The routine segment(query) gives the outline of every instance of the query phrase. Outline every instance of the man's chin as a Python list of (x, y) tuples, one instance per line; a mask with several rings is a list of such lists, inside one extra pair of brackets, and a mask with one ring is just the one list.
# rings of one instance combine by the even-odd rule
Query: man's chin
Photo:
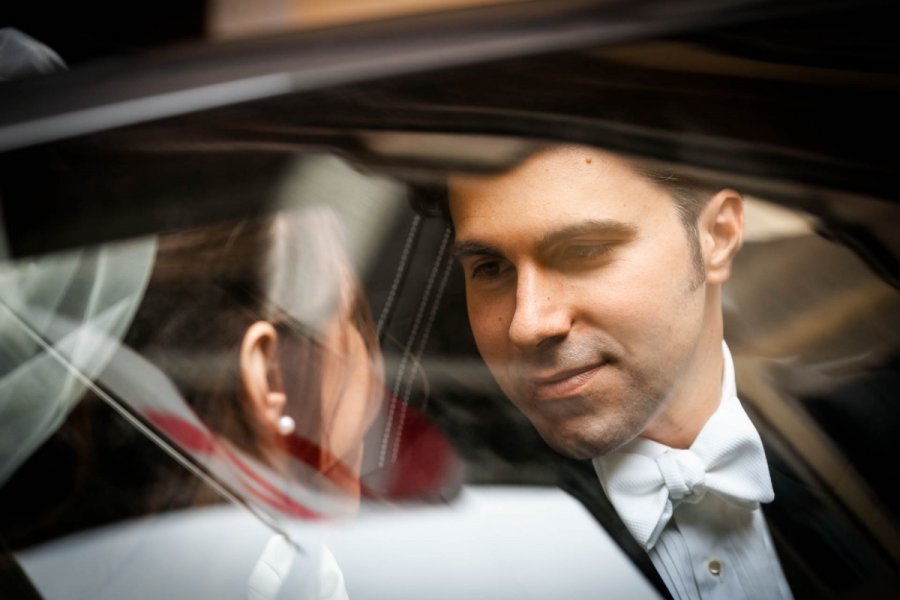
[(620, 436), (587, 435), (583, 432), (563, 431), (556, 429), (544, 430), (538, 426), (538, 431), (547, 444), (559, 453), (572, 458), (581, 460), (592, 459), (615, 451), (629, 441), (629, 439), (620, 439)]

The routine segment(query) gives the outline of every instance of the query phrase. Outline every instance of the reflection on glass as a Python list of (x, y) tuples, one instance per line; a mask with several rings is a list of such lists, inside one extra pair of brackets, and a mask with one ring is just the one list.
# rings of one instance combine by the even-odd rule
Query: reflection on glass
[[(332, 556), (309, 528), (282, 538), (282, 517), (308, 519), (353, 513), (359, 501), (363, 437), (383, 402), (383, 366), (369, 307), (344, 245), (342, 224), (334, 212), (320, 205), (159, 237), (158, 242), (107, 251), (117, 258), (105, 279), (89, 269), (83, 257), (40, 263), (33, 269), (47, 276), (37, 291), (12, 307), (26, 318), (35, 310), (54, 322), (84, 303), (86, 307), (68, 320), (80, 337), (53, 347), (53, 326), (27, 323), (10, 310), (10, 323), (34, 336), (33, 350), (19, 352), (33, 386), (6, 386), (12, 396), (29, 399), (35, 421), (45, 425), (27, 430), (33, 440), (20, 461), (27, 461), (2, 490), (3, 540), (20, 553), (18, 560), (40, 591), (53, 597), (67, 578), (86, 568), (95, 574), (77, 586), (88, 597), (118, 597), (123, 577), (147, 594), (178, 588), (180, 595), (259, 592), (264, 598), (286, 587), (308, 598), (330, 591), (341, 597), (344, 579)], [(176, 583), (195, 562), (173, 548), (195, 549), (196, 540), (219, 547), (230, 556), (213, 558), (216, 568), (232, 566), (233, 576), (179, 588)], [(129, 300), (105, 329), (98, 324), (120, 295)], [(7, 279), (29, 274), (28, 266), (5, 273)], [(226, 500), (238, 501), (252, 512), (219, 505)], [(14, 374), (25, 369), (12, 360), (6, 369)], [(3, 401), (4, 410), (16, 412), (16, 403)], [(281, 566), (274, 584), (270, 569)], [(69, 278), (55, 276), (64, 266)], [(3, 443), (15, 439), (5, 430)]]
[[(479, 137), (365, 132), (357, 135), (367, 148), (360, 171), (332, 155), (298, 156), (276, 183), (273, 205), (301, 207), (268, 216), (161, 235), (147, 263), (107, 264), (114, 281), (133, 280), (128, 308), (103, 333), (104, 339), (46, 371), (66, 378), (74, 366), (96, 384), (86, 396), (83, 383), (68, 390), (64, 410), (55, 391), (41, 397), (59, 411), (23, 456), (33, 455), (0, 489), (2, 535), (30, 574), (42, 573), (54, 581), (45, 541), (114, 522), (104, 547), (110, 565), (139, 539), (162, 540), (153, 560), (170, 561), (188, 537), (201, 536), (225, 554), (246, 543), (251, 564), (264, 553), (273, 528), (290, 532), (290, 540), (311, 556), (323, 545), (308, 534), (322, 516), (354, 514), (362, 496), (361, 516), (323, 525), (352, 597), (400, 597), (398, 586), (414, 597), (440, 595), (428, 587), (438, 580), (449, 598), (495, 590), (499, 597), (515, 579), (539, 598), (566, 589), (565, 597), (590, 597), (599, 589), (654, 595), (610, 520), (611, 509), (590, 463), (569, 460), (550, 450), (524, 415), (512, 406), (486, 369), (470, 330), (462, 273), (449, 254), (454, 234), (442, 220), (413, 214), (405, 205), (447, 200), (447, 172), (489, 177), (536, 148), (531, 140), (516, 140), (502, 153)], [(823, 230), (871, 230), (876, 243), (897, 219), (896, 207), (836, 194), (821, 198), (803, 188), (686, 169), (686, 173), (726, 186), (742, 184), (774, 205), (745, 197), (746, 233), (722, 298), (724, 329), (733, 356), (739, 396), (763, 440), (777, 497), (765, 514), (781, 561), (808, 574), (812, 591), (888, 585), (897, 545), (897, 495), (880, 465), (895, 447), (899, 295), (878, 274), (877, 255), (858, 237), (860, 254), (819, 234)], [(46, 291), (90, 281), (91, 268), (60, 262), (67, 274)], [(56, 545), (76, 571), (87, 569), (74, 556), (88, 556), (69, 536)], [(90, 303), (69, 299), (61, 310), (75, 322)], [(235, 569), (228, 586), (242, 594), (251, 569)], [(225, 505), (228, 499), (250, 506), (263, 520)], [(0, 273), (2, 289), (24, 289), (7, 273)], [(510, 241), (510, 221), (501, 223), (498, 246)], [(676, 220), (670, 241), (681, 242), (685, 231)], [(610, 290), (608, 286), (589, 298), (595, 308)], [(40, 350), (20, 343), (22, 360)], [(218, 568), (231, 563), (218, 554), (208, 560)], [(432, 506), (398, 510), (423, 499)], [(122, 413), (114, 411), (103, 398), (119, 403)], [(65, 426), (40, 446), (64, 418)]]
[[(358, 496), (363, 436), (380, 405), (382, 390), (380, 355), (367, 303), (342, 245), (340, 224), (335, 215), (325, 208), (311, 207), (270, 217), (163, 236), (148, 290), (124, 343), (146, 358), (172, 381), (189, 411), (174, 398), (162, 403), (158, 397), (124, 398), (204, 467), (266, 507), (294, 516), (324, 515), (343, 502), (350, 508)], [(186, 488), (168, 486), (155, 493), (180, 495), (184, 503), (195, 502)], [(325, 492), (330, 499), (325, 503), (315, 492)]]

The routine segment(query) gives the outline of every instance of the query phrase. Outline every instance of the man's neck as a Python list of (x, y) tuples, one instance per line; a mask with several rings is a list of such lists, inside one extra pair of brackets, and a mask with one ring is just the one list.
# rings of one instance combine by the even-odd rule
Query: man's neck
[(663, 410), (640, 435), (673, 448), (689, 448), (693, 443), (706, 423), (720, 405), (723, 381), (724, 361), (721, 334), (712, 339), (701, 342), (682, 380)]

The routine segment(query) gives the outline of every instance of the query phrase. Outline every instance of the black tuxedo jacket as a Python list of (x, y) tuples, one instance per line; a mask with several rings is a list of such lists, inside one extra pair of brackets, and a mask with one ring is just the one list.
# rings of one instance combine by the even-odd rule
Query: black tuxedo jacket
[[(776, 499), (763, 508), (783, 570), (796, 600), (811, 598), (892, 598), (900, 592), (900, 572), (898, 566), (858, 524), (830, 498), (824, 488), (808, 478), (801, 479), (774, 448), (764, 443)], [(579, 499), (593, 514), (665, 599), (671, 596), (645, 551), (633, 538), (606, 497), (590, 462), (572, 463), (560, 468), (560, 487)]]
[(809, 476), (801, 478), (774, 448), (765, 446), (776, 499), (763, 509), (784, 571), (796, 599), (813, 598), (889, 598), (900, 594), (900, 567), (841, 505), (831, 497), (824, 487)]

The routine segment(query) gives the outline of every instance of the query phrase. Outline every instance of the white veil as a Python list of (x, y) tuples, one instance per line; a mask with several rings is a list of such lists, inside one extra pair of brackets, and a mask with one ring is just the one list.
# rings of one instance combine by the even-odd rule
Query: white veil
[(58, 428), (85, 391), (87, 382), (100, 374), (123, 338), (139, 305), (152, 269), (156, 248), (155, 239), (143, 239), (16, 262), (0, 263), (0, 486)]

